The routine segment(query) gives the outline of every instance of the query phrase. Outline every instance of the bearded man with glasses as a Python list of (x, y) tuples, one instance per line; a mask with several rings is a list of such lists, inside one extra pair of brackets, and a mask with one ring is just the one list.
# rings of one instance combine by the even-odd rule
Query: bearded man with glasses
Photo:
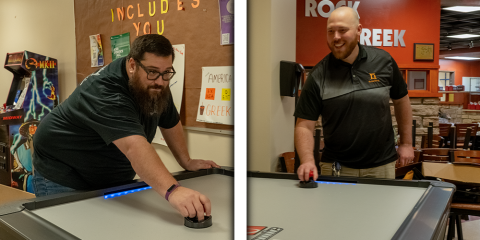
[(176, 73), (173, 67), (174, 51), (170, 41), (161, 35), (150, 34), (138, 37), (133, 43), (128, 57), (116, 60), (85, 78), (68, 99), (63, 102), (42, 120), (34, 137), (34, 176), (33, 180), (36, 197), (78, 190), (91, 190), (105, 188), (123, 184), (133, 179), (136, 173), (159, 194), (167, 200), (184, 217), (197, 217), (200, 222), (205, 215), (209, 216), (211, 211), (210, 200), (199, 192), (180, 186), (166, 168), (151, 144), (158, 126), (175, 158), (184, 169), (192, 171), (220, 166), (212, 161), (190, 159), (183, 133), (183, 128), (170, 91), (169, 82)]

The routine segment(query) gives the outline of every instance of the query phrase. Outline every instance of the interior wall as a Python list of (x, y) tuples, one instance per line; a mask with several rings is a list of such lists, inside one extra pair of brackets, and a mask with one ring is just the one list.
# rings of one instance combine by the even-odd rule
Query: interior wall
[(272, 118), (271, 124), (271, 139), (272, 143), (271, 154), (270, 170), (275, 171), (277, 164), (279, 155), (285, 152), (294, 152), (294, 135), (295, 119), (293, 115), (295, 108), (295, 97), (280, 97), (280, 86), (279, 82), (280, 76), (280, 61), (285, 60), (294, 62), (296, 53), (296, 38), (295, 34), (296, 24), (296, 4), (289, 0), (280, 1), (276, 0), (272, 2), (271, 9), (272, 13), (271, 18), (272, 27), (271, 38), (271, 67), (272, 71), (271, 86), (271, 114)]
[(26, 50), (57, 59), (59, 71), (58, 73), (60, 102), (63, 102), (73, 91), (76, 87), (76, 66), (74, 8), (74, 0), (17, 0), (13, 1), (5, 0), (0, 0), (0, 36), (0, 59), (2, 68), (0, 70), (0, 104), (3, 105), (6, 101), (13, 77), (12, 73), (5, 69), (3, 67), (7, 53), (18, 52)]
[[(5, 0), (0, 0), (0, 24), (0, 58), (3, 65), (7, 53), (26, 50), (58, 59), (59, 73), (60, 103), (64, 101), (75, 89), (77, 85), (76, 76), (76, 54), (74, 6), (74, 0), (17, 0), (13, 1)], [(216, 134), (202, 133), (186, 130), (185, 134), (189, 151), (192, 158), (197, 158), (213, 160), (220, 165), (233, 167), (233, 136)], [(169, 170), (173, 172), (183, 170), (177, 163), (168, 148), (164, 146), (153, 144), (155, 149)], [(0, 105), (6, 102), (13, 74), (2, 67), (0, 71)]]
[(271, 75), (273, 70), (266, 63), (270, 63), (271, 21), (270, 17), (271, 15), (271, 0), (264, 1), (250, 0), (247, 4), (248, 19), (247, 28), (248, 33), (247, 44), (248, 48), (247, 59), (247, 82), (247, 94), (248, 98), (247, 105), (247, 132), (247, 169), (251, 171), (270, 171), (270, 151), (272, 144), (270, 140), (271, 131), (270, 127), (271, 117), (269, 114), (271, 90)]
[(462, 77), (480, 77), (480, 71), (479, 64), (480, 66), (480, 61), (449, 60), (441, 59), (439, 61), (440, 67), (439, 71), (450, 71), (455, 72), (455, 85), (461, 85), (462, 83)]
[(294, 98), (280, 97), (279, 74), (280, 60), (295, 61), (295, 51), (296, 5), (295, 1), (284, 0), (252, 1), (248, 2), (248, 96), (248, 133), (247, 137), (248, 155), (248, 170), (255, 171), (274, 171), (278, 161), (278, 156), (284, 152), (293, 151), (294, 109)]
[[(232, 135), (228, 135), (212, 133), (200, 132), (192, 130), (185, 130), (185, 136), (189, 153), (192, 159), (212, 160), (221, 166), (234, 167), (233, 156), (234, 138)], [(178, 164), (167, 146), (156, 144), (152, 144), (167, 168), (171, 172), (183, 171), (184, 169)]]
[[(331, 3), (335, 6), (339, 4), (351, 5), (355, 6), (360, 17), (360, 22), (364, 29), (371, 30), (370, 43), (373, 44), (373, 30), (376, 29), (380, 31), (379, 39), (382, 45), (377, 47), (390, 53), (400, 67), (405, 66), (419, 68), (438, 68), (440, 24), (440, 0), (399, 0), (395, 1), (389, 0), (373, 0), (351, 1), (331, 0), (333, 1), (323, 1), (321, 5), (323, 12), (329, 12), (330, 8), (323, 3)], [(321, 0), (310, 0), (316, 2), (316, 11), (317, 17), (311, 16), (307, 17), (305, 11), (305, 3), (311, 1), (297, 1), (297, 53), (296, 60), (306, 66), (314, 66), (330, 52), (327, 46), (326, 35), (326, 30), (327, 18), (321, 17), (317, 9)], [(434, 44), (434, 61), (414, 61), (414, 43), (430, 43)], [(403, 38), (405, 44), (404, 48), (399, 41), (397, 46), (384, 46), (383, 42), (384, 38), (384, 33), (388, 33), (387, 29), (392, 30), (392, 34), (389, 35), (390, 42), (394, 42), (394, 30), (405, 30)]]

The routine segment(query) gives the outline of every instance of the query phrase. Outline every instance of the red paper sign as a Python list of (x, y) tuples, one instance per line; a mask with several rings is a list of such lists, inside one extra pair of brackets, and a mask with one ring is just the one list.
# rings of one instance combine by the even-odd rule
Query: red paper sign
[(215, 100), (215, 88), (206, 88), (206, 94), (205, 99), (208, 100)]

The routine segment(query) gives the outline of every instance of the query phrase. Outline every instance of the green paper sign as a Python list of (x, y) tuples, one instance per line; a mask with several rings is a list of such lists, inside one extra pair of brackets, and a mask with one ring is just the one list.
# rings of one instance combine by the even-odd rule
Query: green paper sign
[(130, 40), (129, 42), (130, 33), (126, 33), (122, 34), (113, 36), (110, 37), (111, 43), (112, 57), (112, 61), (114, 61), (119, 58), (125, 57), (129, 54), (130, 50)]

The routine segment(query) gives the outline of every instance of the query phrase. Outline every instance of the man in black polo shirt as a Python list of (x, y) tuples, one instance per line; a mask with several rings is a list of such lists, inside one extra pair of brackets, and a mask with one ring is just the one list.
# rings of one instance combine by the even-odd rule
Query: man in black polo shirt
[(171, 205), (185, 217), (198, 216), (199, 220), (203, 220), (205, 214), (210, 216), (211, 208), (209, 199), (196, 191), (180, 186), (165, 167), (151, 144), (158, 126), (175, 158), (182, 167), (191, 171), (219, 166), (212, 161), (194, 160), (190, 158), (183, 135), (183, 129), (169, 89), (169, 80), (176, 74), (173, 66), (174, 52), (170, 41), (161, 35), (152, 34), (139, 37), (133, 42), (130, 54), (125, 58), (118, 59), (85, 78), (68, 99), (61, 104), (42, 120), (34, 137), (34, 151), (33, 162), (35, 171), (33, 181), (36, 196), (42, 196), (69, 191), (98, 189), (119, 185), (133, 179), (136, 173), (159, 194), (167, 199)]
[[(321, 114), (325, 145), (320, 166), (322, 175), (338, 174), (344, 176), (395, 178), (395, 162), (398, 158), (403, 162), (411, 161), (414, 156), (411, 140), (411, 125), (412, 119), (411, 108), (406, 85), (395, 61), (387, 52), (373, 47), (360, 45), (358, 41), (362, 30), (357, 13), (352, 8), (340, 7), (332, 12), (327, 23), (327, 41), (331, 52), (313, 68), (302, 90), (302, 94), (296, 107), (295, 115), (298, 119), (295, 130), (295, 144), (301, 163), (297, 172), (301, 180), (308, 180), (310, 172), (313, 171), (315, 180), (318, 176), (313, 154), (314, 143), (313, 132), (316, 122)], [(396, 151), (389, 102), (389, 98), (393, 101), (400, 137), (400, 143)]]

